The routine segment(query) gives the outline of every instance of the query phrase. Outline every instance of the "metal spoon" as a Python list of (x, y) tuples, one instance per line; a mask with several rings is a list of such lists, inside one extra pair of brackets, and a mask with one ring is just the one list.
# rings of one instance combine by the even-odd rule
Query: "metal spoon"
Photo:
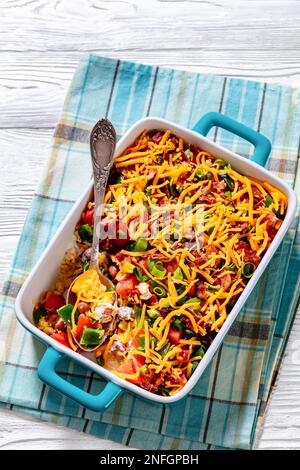
[[(114, 128), (110, 121), (106, 119), (101, 119), (96, 124), (92, 130), (90, 136), (90, 150), (92, 162), (94, 182), (94, 222), (93, 237), (91, 249), (91, 256), (88, 270), (93, 269), (97, 271), (100, 281), (104, 285), (108, 288), (114, 288), (113, 283), (100, 271), (98, 262), (99, 254), (99, 247), (101, 220), (103, 209), (103, 202), (108, 179), (112, 165), (112, 162), (116, 144), (116, 133)], [(73, 281), (69, 288), (67, 295), (67, 303), (73, 303), (75, 293), (72, 292), (73, 284), (80, 278), (81, 274)], [(72, 331), (74, 342), (82, 349), (89, 352), (97, 349), (99, 345), (93, 348), (86, 348), (79, 344), (75, 336)]]

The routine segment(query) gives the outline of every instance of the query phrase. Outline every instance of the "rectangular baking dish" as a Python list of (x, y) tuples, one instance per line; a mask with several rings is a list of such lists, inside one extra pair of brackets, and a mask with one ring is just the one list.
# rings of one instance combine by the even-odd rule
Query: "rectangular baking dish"
[[(97, 364), (88, 358), (62, 345), (38, 329), (34, 324), (32, 318), (33, 307), (43, 291), (49, 290), (53, 284), (60, 264), (73, 233), (74, 228), (93, 190), (93, 181), (88, 185), (81, 198), (77, 201), (64, 222), (59, 228), (55, 236), (26, 280), (19, 293), (16, 300), (16, 314), (20, 323), (38, 339), (47, 345), (47, 350), (38, 367), (38, 374), (40, 379), (55, 389), (88, 408), (98, 411), (103, 411), (118, 397), (123, 390), (133, 393), (142, 398), (165, 404), (177, 401), (187, 395), (196, 384), (221, 344), (225, 336), (278, 247), (294, 218), (297, 204), (295, 193), (287, 184), (263, 168), (271, 149), (271, 145), (267, 138), (255, 131), (219, 113), (208, 113), (190, 130), (174, 123), (159, 118), (151, 117), (142, 119), (132, 126), (119, 141), (116, 148), (116, 155), (122, 153), (139, 135), (145, 129), (159, 129), (164, 130), (171, 129), (174, 134), (210, 153), (215, 156), (226, 159), (239, 173), (269, 182), (286, 194), (288, 201), (287, 213), (281, 226), (264, 257), (218, 333), (195, 371), (184, 387), (176, 394), (170, 397), (164, 397), (145, 390), (118, 377), (111, 372)], [(56, 373), (57, 364), (66, 356), (103, 377), (108, 382), (99, 395), (93, 395), (71, 384)], [(209, 131), (214, 126), (223, 128), (245, 139), (254, 145), (255, 149), (251, 161), (220, 146), (205, 137)]]

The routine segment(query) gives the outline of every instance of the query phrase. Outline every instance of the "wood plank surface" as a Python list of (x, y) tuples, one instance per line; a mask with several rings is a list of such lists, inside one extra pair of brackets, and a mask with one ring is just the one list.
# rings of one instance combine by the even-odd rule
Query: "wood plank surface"
[[(5, 279), (31, 199), (42, 173), (43, 165), (49, 153), (51, 137), (61, 109), (67, 88), (80, 58), (84, 52), (95, 52), (103, 55), (158, 65), (182, 68), (195, 71), (264, 80), (300, 86), (300, 2), (296, 0), (121, 0), (1, 0), (0, 5), (0, 259), (0, 286)], [(255, 446), (261, 449), (277, 448), (300, 449), (300, 312), (298, 312), (279, 377), (268, 407), (262, 433)], [(122, 447), (110, 442), (28, 418), (10, 411), (0, 411), (0, 449), (57, 449), (71, 448), (109, 449)]]

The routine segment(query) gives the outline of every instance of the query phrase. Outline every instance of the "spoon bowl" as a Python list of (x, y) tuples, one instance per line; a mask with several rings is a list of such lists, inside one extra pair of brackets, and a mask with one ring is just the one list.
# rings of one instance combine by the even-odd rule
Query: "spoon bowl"
[[(66, 303), (70, 304), (75, 305), (76, 300), (77, 298), (76, 293), (72, 292), (72, 288), (75, 283), (82, 275), (83, 274), (80, 274), (73, 280), (68, 289), (66, 297)], [(98, 275), (101, 283), (108, 289), (111, 290), (111, 289), (115, 290), (115, 287), (111, 280), (104, 275), (100, 270), (97, 270)], [(116, 304), (116, 299), (114, 303)]]

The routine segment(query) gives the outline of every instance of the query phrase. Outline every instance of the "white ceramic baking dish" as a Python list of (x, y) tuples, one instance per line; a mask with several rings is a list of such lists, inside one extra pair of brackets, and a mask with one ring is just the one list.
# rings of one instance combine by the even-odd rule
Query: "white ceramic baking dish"
[[(71, 239), (75, 225), (79, 219), (80, 215), (91, 195), (93, 186), (91, 182), (73, 208), (21, 288), (16, 300), (16, 315), (21, 324), (37, 338), (47, 345), (47, 349), (38, 369), (38, 375), (45, 383), (78, 402), (82, 405), (97, 411), (103, 410), (109, 406), (124, 389), (146, 399), (165, 404), (182, 399), (197, 383), (222, 342), (225, 336), (278, 247), (294, 218), (296, 210), (296, 197), (294, 192), (285, 182), (274, 176), (260, 165), (265, 164), (271, 149), (270, 143), (265, 137), (253, 130), (219, 113), (208, 113), (197, 123), (193, 131), (163, 119), (151, 117), (142, 119), (132, 126), (120, 140), (117, 145), (116, 156), (124, 151), (138, 136), (145, 129), (171, 129), (174, 134), (184, 138), (187, 142), (194, 144), (216, 156), (225, 159), (231, 163), (234, 169), (243, 174), (267, 181), (285, 193), (288, 199), (288, 206), (285, 218), (279, 230), (262, 260), (237, 302), (194, 373), (183, 388), (176, 395), (169, 397), (164, 397), (145, 390), (120, 378), (83, 355), (77, 353), (59, 343), (42, 332), (34, 325), (32, 317), (33, 307), (42, 292), (51, 289), (67, 246)], [(107, 380), (107, 384), (99, 395), (93, 395), (71, 384), (56, 373), (56, 368), (58, 364), (66, 355)], [(204, 136), (214, 126), (221, 127), (251, 142), (255, 148), (253, 158), (249, 160), (214, 143)]]

